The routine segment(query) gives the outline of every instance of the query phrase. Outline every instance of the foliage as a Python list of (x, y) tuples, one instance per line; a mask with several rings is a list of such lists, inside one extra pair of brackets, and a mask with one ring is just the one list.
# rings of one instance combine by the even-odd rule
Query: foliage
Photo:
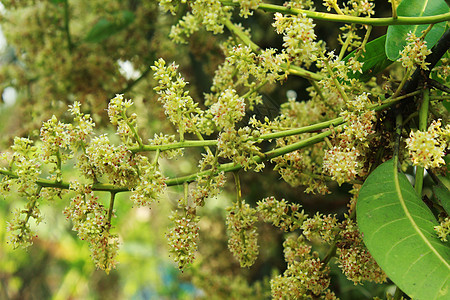
[[(322, 7), (308, 0), (286, 2), (283, 6), (255, 1), (198, 0), (194, 1), (64, 1), (2, 1), (7, 9), (1, 19), (15, 58), (0, 71), (5, 83), (19, 91), (21, 110), (16, 114), (34, 116), (24, 127), (26, 135), (15, 129), (13, 145), (2, 153), (2, 194), (24, 199), (23, 207), (14, 210), (8, 222), (9, 242), (13, 248), (26, 247), (39, 242), (36, 225), (44, 221), (43, 203), (64, 202), (64, 214), (79, 238), (87, 244), (95, 267), (114, 274), (122, 243), (126, 249), (127, 234), (120, 229), (130, 217), (126, 210), (171, 206), (161, 214), (171, 222), (165, 233), (171, 258), (206, 297), (301, 299), (334, 299), (347, 297), (333, 281), (344, 277), (354, 285), (383, 284), (389, 279), (397, 286), (394, 297), (400, 299), (403, 292), (416, 299), (444, 299), (448, 297), (449, 252), (448, 183), (447, 153), (450, 146), (450, 125), (448, 121), (449, 66), (448, 62), (450, 8), (442, 1), (405, 0), (399, 4), (391, 0), (392, 18), (375, 17), (375, 4), (367, 0), (350, 0), (342, 5), (333, 0), (323, 0)], [(303, 203), (290, 195), (265, 195), (257, 199), (248, 191), (253, 188), (264, 194), (282, 182), (265, 187), (260, 184), (272, 176), (271, 169), (290, 186), (329, 199), (346, 190), (338, 210), (306, 209)], [(316, 21), (344, 23), (333, 37), (320, 36)], [(259, 114), (267, 93), (280, 104), (277, 116)], [(123, 62), (131, 63), (139, 74), (133, 77), (119, 70)], [(372, 31), (380, 26), (388, 26), (387, 33), (376, 39)], [(414, 188), (399, 170), (410, 173), (414, 166)], [(215, 219), (218, 198), (227, 205)], [(178, 58), (192, 69), (181, 69), (171, 58)], [(235, 191), (229, 191), (228, 172), (233, 174)], [(177, 201), (166, 195), (174, 188)], [(371, 288), (372, 296), (381, 296), (377, 288)], [(249, 181), (245, 170), (257, 174)], [(68, 114), (62, 111), (63, 104), (68, 104)], [(156, 222), (152, 231), (162, 231)], [(432, 180), (423, 177), (425, 168)], [(40, 122), (38, 135), (32, 132)]]

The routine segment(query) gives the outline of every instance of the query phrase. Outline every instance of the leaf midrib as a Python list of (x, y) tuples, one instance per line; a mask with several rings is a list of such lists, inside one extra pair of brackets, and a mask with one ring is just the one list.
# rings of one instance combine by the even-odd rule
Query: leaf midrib
[(441, 262), (442, 261), (447, 267), (448, 270), (450, 267), (448, 263), (432, 245), (424, 235), (412, 217), (407, 208), (406, 205), (400, 186), (398, 175), (398, 171), (395, 169), (397, 168), (396, 164), (393, 164), (394, 180), (395, 187), (398, 197), (399, 200), (403, 210), (406, 216), (409, 220), (413, 228), (420, 237), (430, 249), (438, 258)]

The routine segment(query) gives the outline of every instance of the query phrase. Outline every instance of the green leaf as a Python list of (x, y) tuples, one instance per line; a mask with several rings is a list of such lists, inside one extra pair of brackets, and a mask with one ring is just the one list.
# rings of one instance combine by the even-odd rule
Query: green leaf
[[(398, 16), (416, 17), (425, 16), (432, 16), (449, 12), (449, 8), (444, 0), (404, 0), (398, 5), (397, 12)], [(388, 58), (393, 61), (397, 60), (400, 56), (399, 52), (405, 47), (407, 34), (411, 31), (418, 37), (422, 35), (422, 31), (426, 29), (429, 25), (426, 24), (422, 25), (392, 25), (388, 27), (386, 45), (386, 53)], [(440, 22), (442, 23), (435, 24), (425, 38), (428, 48), (431, 49), (436, 43), (445, 31), (445, 22)]]
[(398, 172), (392, 160), (384, 163), (371, 173), (360, 190), (356, 208), (358, 225), (363, 237), (364, 242), (370, 252), (379, 265), (393, 282), (404, 292), (413, 299), (449, 299), (450, 291), (450, 250), (449, 243), (444, 243), (440, 241), (433, 229), (438, 223), (432, 213), (417, 194), (404, 174)]
[[(372, 77), (376, 75), (382, 71), (388, 66), (394, 62), (389, 60), (386, 55), (385, 50), (386, 34), (380, 37), (367, 43), (365, 48), (364, 57), (359, 56), (358, 61), (364, 63), (362, 67), (363, 74), (358, 72), (354, 73), (350, 71), (349, 73), (349, 77), (358, 79), (364, 82), (368, 81)], [(358, 50), (358, 48), (344, 58), (345, 63), (349, 59), (355, 55)]]
[(432, 189), (434, 194), (438, 200), (439, 202), (446, 212), (448, 215), (450, 212), (450, 192), (447, 188), (446, 186), (440, 184), (438, 185), (434, 185)]
[(105, 18), (99, 19), (95, 25), (90, 30), (85, 38), (85, 41), (93, 43), (98, 43), (103, 41), (113, 35), (124, 29), (132, 23), (135, 19), (135, 15), (130, 11), (123, 11), (117, 16), (115, 16), (115, 21), (113, 22)]

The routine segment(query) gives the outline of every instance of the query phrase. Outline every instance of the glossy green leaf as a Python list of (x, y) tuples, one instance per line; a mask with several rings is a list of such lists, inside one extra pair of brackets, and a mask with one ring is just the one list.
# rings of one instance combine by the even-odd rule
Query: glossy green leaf
[(133, 22), (135, 18), (134, 14), (130, 11), (122, 11), (116, 18), (113, 22), (105, 18), (101, 18), (91, 29), (86, 36), (85, 41), (95, 43), (99, 43), (122, 30), (128, 26)]
[(438, 223), (430, 210), (416, 193), (404, 174), (398, 172), (391, 159), (379, 166), (367, 179), (360, 190), (357, 205), (357, 221), (365, 244), (376, 261), (394, 283), (404, 292), (413, 299), (450, 299), (450, 243), (444, 243), (440, 241), (433, 229)]
[[(372, 77), (376, 75), (382, 71), (388, 66), (394, 62), (390, 60), (386, 57), (385, 49), (386, 35), (384, 35), (372, 41), (367, 43), (365, 48), (364, 57), (359, 56), (358, 61), (364, 63), (362, 67), (363, 73), (357, 72), (355, 73), (349, 72), (349, 77), (358, 79), (364, 82), (368, 81)], [(347, 61), (356, 54), (357, 50), (355, 50), (344, 58), (344, 61)]]
[[(425, 24), (426, 25), (392, 25), (388, 27), (386, 44), (385, 48), (387, 57), (393, 61), (397, 60), (400, 56), (399, 52), (405, 47), (407, 34), (411, 31), (418, 37), (422, 35), (422, 31), (426, 29), (429, 25)], [(449, 12), (449, 8), (444, 0), (404, 0), (398, 5), (397, 12), (398, 16), (418, 17), (423, 16), (431, 16)], [(431, 30), (426, 36), (425, 40), (429, 49), (436, 44), (436, 43), (445, 31), (445, 22), (440, 22), (442, 23), (435, 24)]]

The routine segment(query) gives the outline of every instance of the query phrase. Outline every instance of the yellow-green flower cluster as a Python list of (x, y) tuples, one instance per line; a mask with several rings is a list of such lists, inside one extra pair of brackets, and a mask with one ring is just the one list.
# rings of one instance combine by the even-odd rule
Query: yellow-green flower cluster
[(174, 212), (170, 218), (174, 221), (174, 227), (170, 229), (167, 235), (169, 246), (169, 251), (173, 256), (174, 261), (178, 263), (178, 268), (183, 269), (192, 263), (195, 257), (195, 253), (197, 250), (197, 245), (199, 234), (199, 229), (198, 224), (199, 218), (193, 214), (179, 214)]
[(363, 243), (361, 235), (355, 222), (348, 218), (339, 225), (339, 232), (336, 238), (336, 242), (339, 265), (343, 272), (349, 280), (353, 281), (355, 285), (364, 281), (371, 281), (377, 283), (381, 283), (385, 282), (387, 277), (383, 270), (378, 265), (369, 252)]
[(29, 221), (30, 217), (34, 219), (37, 225), (42, 222), (42, 217), (40, 211), (38, 207), (38, 201), (41, 197), (38, 195), (28, 195), (28, 201), (24, 209), (16, 209), (13, 214), (11, 221), (7, 222), (8, 225), (7, 228), (9, 232), (8, 243), (12, 245), (14, 249), (15, 248), (21, 247), (25, 248), (33, 244), (33, 239), (38, 236), (31, 228)]
[(18, 177), (10, 182), (16, 184), (17, 184), (18, 191), (22, 197), (34, 194), (35, 190), (37, 187), (36, 182), (41, 172), (40, 168), (42, 163), (41, 158), (41, 152), (39, 148), (33, 145), (33, 141), (27, 138), (23, 138), (15, 137), (13, 146), (11, 148), (14, 152), (11, 158), (12, 165), (10, 165)]
[(111, 124), (117, 126), (117, 133), (120, 137), (125, 146), (134, 146), (138, 144), (136, 133), (137, 129), (137, 123), (136, 121), (137, 115), (133, 113), (129, 117), (126, 110), (134, 104), (131, 100), (125, 100), (122, 95), (117, 94), (115, 98), (111, 99), (108, 105), (108, 115), (110, 119)]
[(301, 227), (303, 235), (309, 240), (312, 240), (317, 238), (331, 244), (332, 240), (333, 242), (338, 229), (338, 221), (334, 215), (328, 215), (328, 216), (317, 213), (314, 217), (306, 219), (303, 223)]
[(135, 160), (136, 169), (138, 167), (139, 177), (137, 178), (136, 185), (132, 189), (132, 194), (130, 198), (136, 206), (147, 206), (149, 205), (159, 198), (161, 194), (165, 191), (166, 187), (166, 179), (161, 172), (158, 165), (154, 163), (150, 163), (147, 157), (140, 155), (136, 155)]
[(33, 141), (27, 138), (23, 138), (15, 137), (14, 144), (11, 148), (14, 152), (9, 157), (5, 152), (2, 156), (10, 161), (9, 170), (14, 172), (16, 176), (13, 178), (3, 178), (1, 183), (2, 191), (9, 193), (13, 189), (17, 189), (18, 195), (27, 199), (27, 202), (24, 208), (15, 210), (11, 219), (8, 223), (9, 238), (9, 243), (15, 248), (22, 246), (24, 248), (31, 245), (36, 234), (31, 228), (29, 222), (33, 218), (38, 225), (42, 220), (42, 217), (39, 208), (40, 193), (41, 189), (36, 183), (41, 173), (40, 169), (42, 162), (42, 152), (40, 148), (33, 145)]
[(361, 154), (358, 149), (354, 147), (350, 148), (343, 148), (335, 146), (326, 152), (324, 156), (323, 165), (324, 171), (328, 172), (336, 182), (340, 185), (345, 182), (348, 182), (355, 179), (356, 175), (361, 171), (362, 166), (359, 158)]
[(225, 184), (226, 178), (224, 172), (215, 172), (218, 164), (216, 156), (211, 152), (201, 154), (202, 158), (199, 163), (200, 172), (208, 170), (211, 172), (209, 175), (198, 176), (195, 185), (195, 187), (192, 192), (192, 199), (196, 206), (201, 207), (205, 205), (205, 200), (209, 197), (213, 197), (217, 196)]
[(243, 200), (240, 202), (235, 202), (232, 207), (228, 208), (229, 212), (226, 219), (228, 238), (228, 247), (230, 250), (240, 263), (241, 267), (249, 267), (253, 265), (256, 260), (259, 253), (259, 247), (257, 241), (258, 234), (255, 226), (256, 220), (257, 222), (256, 210), (252, 208)]
[(255, 141), (251, 139), (251, 129), (246, 126), (237, 130), (233, 128), (228, 128), (220, 133), (217, 146), (219, 151), (219, 156), (230, 159), (235, 163), (242, 166), (246, 170), (252, 167), (257, 172), (263, 169), (265, 165), (263, 162), (258, 163), (254, 158), (262, 154), (259, 148), (255, 145)]
[(367, 106), (368, 100), (367, 95), (363, 94), (348, 103), (348, 105), (354, 111), (344, 111), (340, 114), (344, 116), (347, 123), (338, 133), (337, 138), (338, 145), (326, 151), (323, 161), (323, 169), (332, 176), (332, 179), (337, 181), (339, 185), (353, 180), (358, 176), (364, 177), (367, 173), (365, 167), (366, 154), (370, 149), (370, 144), (372, 140), (371, 136), (375, 133), (374, 126), (374, 122), (376, 119), (374, 111), (368, 110), (363, 112)]
[(257, 209), (261, 216), (263, 221), (271, 223), (275, 226), (286, 232), (295, 230), (301, 227), (307, 215), (305, 215), (304, 211), (300, 209), (301, 205), (294, 203), (288, 203), (284, 198), (280, 201), (271, 196), (267, 198), (263, 199), (257, 203)]
[(438, 236), (443, 242), (447, 242), (447, 237), (450, 233), (450, 217), (446, 217), (440, 224), (440, 225), (434, 227), (434, 229), (436, 232)]
[[(280, 66), (287, 61), (287, 55), (283, 53), (279, 53), (274, 49), (270, 48), (263, 50), (258, 54), (254, 53), (250, 46), (237, 45), (230, 40), (222, 45), (222, 48), (226, 57), (224, 62), (218, 68), (215, 73), (211, 90), (214, 94), (207, 94), (206, 103), (210, 105), (217, 102), (222, 93), (233, 86), (235, 90), (242, 90), (242, 87), (251, 91), (256, 88), (258, 84), (267, 81), (271, 83), (284, 80), (286, 77), (285, 71)], [(261, 97), (257, 92), (250, 92), (245, 95), (249, 110), (252, 110), (255, 105), (262, 102)]]
[(249, 18), (247, 17), (253, 15), (253, 11), (250, 10), (256, 10), (261, 2), (261, 0), (233, 0), (233, 2), (238, 2), (240, 6), (240, 16), (244, 17), (245, 18)]
[[(176, 142), (176, 137), (175, 135), (171, 135), (160, 133), (159, 135), (155, 133), (153, 139), (149, 139), (149, 145), (155, 145), (153, 146), (162, 145), (169, 145)], [(180, 148), (176, 149), (172, 149), (163, 151), (161, 151), (160, 156), (165, 158), (170, 159), (183, 156), (183, 150)]]
[(449, 147), (450, 135), (450, 124), (442, 128), (440, 120), (434, 120), (429, 126), (427, 131), (423, 132), (419, 130), (415, 131), (411, 131), (409, 138), (406, 141), (408, 150), (413, 164), (417, 166), (421, 166), (425, 168), (436, 168), (445, 164), (444, 157)]
[(430, 65), (425, 60), (428, 55), (432, 53), (427, 47), (427, 42), (422, 39), (424, 38), (419, 38), (415, 36), (415, 33), (409, 32), (406, 39), (407, 43), (403, 50), (399, 52), (401, 56), (399, 59), (403, 67), (410, 69), (417, 66), (424, 70), (428, 70), (427, 65)]
[(158, 81), (158, 85), (153, 89), (158, 93), (159, 97), (158, 101), (162, 103), (168, 118), (178, 129), (180, 134), (187, 132), (195, 132), (197, 119), (202, 112), (197, 106), (198, 106), (189, 95), (188, 91), (183, 91), (187, 83), (181, 75), (177, 73), (178, 65), (173, 63), (166, 66), (166, 62), (161, 58), (157, 61), (155, 61), (155, 65), (151, 67), (154, 71), (154, 78)]
[(303, 236), (296, 237), (290, 236), (283, 242), (285, 259), (288, 264), (286, 271), (282, 274), (271, 280), (271, 291), (273, 299), (311, 299), (315, 298), (330, 299), (336, 299), (333, 292), (328, 289), (330, 283), (329, 272), (329, 268), (322, 263), (318, 257), (318, 252), (311, 252), (311, 247), (305, 243)]
[(92, 139), (85, 149), (85, 153), (80, 158), (77, 165), (79, 168), (87, 178), (96, 179), (100, 179), (103, 175), (107, 177), (110, 182), (122, 186), (134, 186), (137, 179), (137, 172), (135, 158), (125, 145), (114, 146), (106, 135), (101, 135)]
[(108, 210), (100, 203), (98, 198), (92, 191), (89, 186), (84, 186), (75, 182), (71, 184), (71, 189), (75, 191), (76, 195), (71, 200), (69, 205), (65, 208), (64, 213), (67, 219), (72, 221), (73, 225), (73, 230), (78, 232), (79, 239), (86, 240), (89, 244), (92, 257), (97, 267), (108, 273), (111, 269), (115, 268), (115, 259), (118, 249), (118, 236), (110, 232), (111, 226), (110, 219), (113, 215), (108, 218)]
[(225, 128), (234, 128), (235, 123), (241, 120), (245, 115), (245, 103), (244, 99), (237, 94), (235, 90), (231, 89), (227, 89), (221, 93), (217, 101), (210, 107), (210, 111), (213, 116), (213, 120), (218, 128), (222, 129)]
[[(171, 30), (170, 37), (176, 42), (183, 43), (193, 33), (199, 30), (202, 26), (207, 30), (212, 32), (215, 34), (222, 33), (223, 31), (225, 21), (230, 19), (232, 10), (232, 8), (228, 6), (223, 6), (220, 0), (198, 0), (196, 1), (188, 1), (188, 3), (190, 10), (177, 25), (173, 26)], [(160, 2), (166, 10), (174, 11), (174, 5), (168, 5), (169, 1), (164, 0)]]
[(299, 65), (303, 63), (308, 66), (313, 62), (317, 60), (319, 48), (319, 46), (315, 40), (316, 36), (314, 32), (314, 25), (311, 18), (307, 18), (305, 14), (291, 15), (283, 15), (280, 13), (275, 13), (273, 26), (275, 27), (278, 34), (283, 34), (283, 50), (288, 56), (291, 62)]
[(196, 183), (196, 187), (192, 192), (192, 196), (193, 200), (196, 205), (201, 207), (205, 204), (205, 200), (208, 198), (214, 197), (218, 195), (225, 184), (225, 180), (226, 180), (224, 172), (221, 172), (216, 175), (202, 176), (197, 178)]

